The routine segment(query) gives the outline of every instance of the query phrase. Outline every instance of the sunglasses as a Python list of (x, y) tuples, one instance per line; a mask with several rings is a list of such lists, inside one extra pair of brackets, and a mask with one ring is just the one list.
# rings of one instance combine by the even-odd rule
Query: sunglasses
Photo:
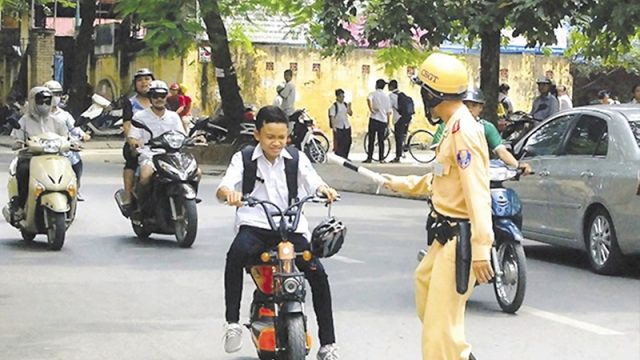
[(152, 99), (166, 98), (168, 94), (169, 93), (163, 92), (153, 92), (149, 94)]
[(52, 103), (52, 98), (50, 97), (46, 97), (44, 98), (39, 98), (35, 99), (35, 100), (36, 105), (44, 105), (42, 104), (51, 105)]

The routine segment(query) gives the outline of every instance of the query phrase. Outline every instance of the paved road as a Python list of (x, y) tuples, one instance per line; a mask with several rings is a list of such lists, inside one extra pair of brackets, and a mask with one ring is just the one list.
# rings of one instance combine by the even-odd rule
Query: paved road
[[(192, 249), (179, 249), (171, 237), (155, 236), (149, 242), (135, 239), (127, 222), (118, 213), (111, 196), (120, 183), (116, 151), (91, 151), (83, 153), (87, 162), (82, 191), (87, 199), (81, 206), (62, 252), (48, 252), (41, 237), (32, 246), (20, 241), (18, 231), (0, 221), (0, 359), (210, 359), (247, 360), (256, 358), (248, 337), (241, 352), (228, 356), (222, 352), (223, 297), (223, 270), (225, 254), (232, 237), (233, 210), (211, 200), (219, 178), (206, 177), (201, 194), (199, 235)], [(638, 359), (640, 352), (640, 270), (636, 269), (622, 277), (602, 277), (588, 271), (585, 257), (577, 252), (527, 242), (529, 286), (524, 308), (515, 317), (500, 313), (490, 286), (476, 288), (467, 310), (467, 335), (479, 358), (496, 360), (581, 359)], [(325, 261), (332, 285), (338, 338), (343, 360), (419, 359), (419, 339), (420, 325), (415, 316), (412, 279), (416, 251), (423, 243), (424, 202), (345, 193), (333, 213), (349, 225), (348, 241), (339, 256)], [(0, 183), (5, 184), (9, 155), (0, 151)], [(312, 222), (320, 219), (326, 210), (319, 206), (307, 208)], [(246, 319), (251, 283), (247, 277), (242, 318)]]

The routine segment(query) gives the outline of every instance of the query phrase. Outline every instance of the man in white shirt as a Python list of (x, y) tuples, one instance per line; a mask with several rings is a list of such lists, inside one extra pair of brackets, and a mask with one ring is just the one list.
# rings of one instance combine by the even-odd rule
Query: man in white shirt
[[(239, 351), (242, 346), (242, 327), (239, 322), (243, 282), (243, 271), (248, 262), (266, 249), (277, 244), (281, 237), (272, 230), (261, 207), (242, 207), (244, 166), (242, 152), (237, 152), (233, 157), (224, 177), (216, 191), (217, 199), (237, 208), (235, 223), (237, 234), (227, 254), (225, 272), (225, 290), (226, 316), (225, 351), (229, 353)], [(255, 135), (258, 144), (253, 151), (251, 158), (257, 165), (255, 184), (249, 195), (262, 200), (268, 200), (285, 209), (289, 204), (289, 193), (285, 171), (285, 159), (292, 159), (291, 151), (298, 151), (294, 148), (285, 149), (288, 137), (288, 118), (282, 110), (274, 106), (265, 106), (257, 114)], [(314, 309), (317, 317), (321, 347), (318, 353), (318, 360), (331, 360), (338, 359), (334, 330), (330, 290), (327, 276), (321, 263), (315, 258), (310, 262), (296, 260), (296, 265), (305, 275), (312, 289)], [(326, 195), (330, 201), (336, 200), (337, 192), (328, 186), (318, 175), (305, 155), (299, 151), (298, 176), (298, 193), (307, 194), (318, 191)], [(309, 249), (309, 232), (307, 219), (303, 216), (300, 220), (297, 231), (289, 237), (297, 253)]]
[[(28, 96), (28, 112), (20, 118), (19, 122), (20, 128), (12, 130), (11, 137), (16, 140), (16, 147), (27, 141), (30, 137), (40, 135), (46, 132), (50, 132), (66, 138), (68, 135), (68, 131), (64, 123), (51, 115), (52, 103), (53, 96), (50, 90), (45, 87), (38, 86), (31, 89)], [(16, 170), (16, 174), (18, 185), (18, 197), (17, 202), (10, 198), (11, 206), (22, 208), (26, 200), (28, 193), (28, 182), (29, 176), (30, 156), (21, 156), (19, 153)]]
[(330, 124), (335, 138), (335, 154), (344, 158), (347, 160), (352, 142), (351, 126), (349, 122), (348, 117), (353, 115), (351, 104), (345, 102), (345, 93), (343, 89), (338, 89), (335, 91), (336, 101), (331, 106), (328, 111), (329, 113)]
[(374, 92), (370, 93), (367, 99), (370, 115), (368, 130), (368, 141), (367, 158), (363, 163), (371, 163), (374, 149), (374, 143), (376, 136), (378, 140), (379, 158), (380, 163), (384, 162), (384, 147), (385, 133), (387, 129), (392, 112), (390, 100), (388, 95), (383, 90), (387, 83), (382, 79), (378, 79), (376, 82), (376, 89)]
[(164, 81), (154, 80), (151, 84), (148, 92), (151, 102), (151, 107), (147, 109), (137, 112), (133, 117), (133, 121), (145, 125), (153, 133), (151, 134), (146, 130), (138, 127), (132, 126), (128, 135), (128, 140), (131, 146), (138, 149), (140, 155), (138, 160), (140, 168), (139, 183), (137, 194), (139, 199), (145, 199), (150, 189), (150, 184), (151, 178), (155, 170), (152, 162), (153, 152), (145, 144), (151, 139), (172, 130), (185, 134), (184, 126), (178, 114), (165, 108), (168, 94), (168, 87)]
[(285, 112), (288, 117), (292, 115), (295, 111), (295, 107), (296, 93), (295, 85), (292, 81), (292, 70), (288, 69), (284, 71), (285, 86), (278, 90), (278, 95), (283, 99), (279, 107)]
[(561, 111), (566, 110), (574, 108), (573, 107), (572, 101), (567, 92), (566, 86), (560, 84), (557, 88), (558, 94), (559, 110)]

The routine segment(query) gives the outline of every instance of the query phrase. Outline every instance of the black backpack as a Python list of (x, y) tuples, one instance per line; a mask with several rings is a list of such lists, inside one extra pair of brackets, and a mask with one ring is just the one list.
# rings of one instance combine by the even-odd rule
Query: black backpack
[[(298, 176), (299, 154), (298, 149), (293, 146), (288, 146), (286, 149), (292, 157), (291, 159), (284, 158), (285, 173), (288, 191), (288, 201), (289, 205), (298, 200)], [(264, 182), (264, 179), (257, 178), (257, 161), (251, 159), (256, 146), (247, 146), (241, 150), (244, 170), (243, 172), (242, 187), (242, 193), (248, 195), (254, 190), (256, 181)]]
[(399, 94), (398, 92), (398, 111), (402, 117), (406, 117), (415, 114), (415, 106), (412, 98), (401, 91)]
[[(334, 102), (332, 105), (332, 106), (335, 110), (335, 113), (334, 118), (337, 117), (338, 111), (338, 106), (337, 102)], [(330, 114), (331, 106), (328, 111), (328, 113), (329, 127), (331, 128), (333, 124), (331, 122), (331, 118)]]

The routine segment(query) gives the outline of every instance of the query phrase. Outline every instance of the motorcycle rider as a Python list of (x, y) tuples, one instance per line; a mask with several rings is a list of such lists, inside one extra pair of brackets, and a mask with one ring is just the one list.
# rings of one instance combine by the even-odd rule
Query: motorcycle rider
[[(13, 149), (19, 149), (30, 137), (39, 135), (46, 132), (51, 132), (66, 138), (69, 134), (66, 126), (61, 120), (51, 115), (53, 96), (52, 92), (46, 87), (36, 86), (30, 90), (28, 97), (28, 112), (20, 118), (19, 122), (20, 128), (12, 131), (11, 136), (17, 141)], [(10, 204), (14, 213), (20, 212), (24, 207), (28, 193), (29, 168), (31, 156), (27, 153), (21, 152), (18, 156), (16, 175), (18, 183), (18, 198), (10, 199)]]
[[(71, 140), (84, 141), (88, 141), (92, 138), (80, 128), (75, 126), (75, 120), (71, 114), (60, 107), (62, 99), (63, 91), (62, 85), (58, 82), (54, 80), (48, 80), (43, 86), (47, 87), (52, 93), (53, 97), (52, 102), (52, 108), (51, 115), (55, 117), (66, 125)], [(81, 181), (81, 177), (83, 169), (83, 163), (80, 154), (75, 151), (69, 151), (67, 156), (71, 162), (73, 170), (76, 176), (77, 182), (77, 187), (78, 191), (77, 196), (77, 201), (84, 201), (84, 199), (79, 192)]]
[[(131, 147), (138, 150), (140, 155), (138, 161), (140, 168), (140, 172), (136, 192), (137, 198), (142, 200), (147, 199), (151, 188), (150, 180), (155, 171), (152, 160), (153, 152), (145, 146), (145, 143), (154, 138), (172, 130), (180, 132), (186, 135), (181, 119), (177, 113), (166, 109), (166, 101), (169, 91), (167, 84), (163, 81), (159, 80), (155, 80), (151, 82), (148, 91), (148, 95), (151, 102), (151, 107), (138, 112), (134, 115), (132, 120), (142, 124), (149, 128), (152, 132), (152, 135), (144, 129), (133, 126), (129, 129), (128, 141)], [(200, 169), (198, 169), (198, 179), (200, 176)]]
[(437, 150), (433, 173), (423, 176), (386, 176), (385, 188), (411, 194), (431, 194), (432, 208), (429, 236), (431, 247), (416, 269), (416, 300), (418, 316), (422, 322), (422, 354), (424, 360), (474, 359), (464, 335), (464, 309), (476, 281), (486, 283), (494, 276), (490, 261), (490, 252), (494, 237), (492, 226), (488, 169), (489, 165), (486, 141), (483, 132), (468, 109), (462, 102), (467, 90), (468, 78), (466, 66), (455, 57), (441, 53), (435, 53), (427, 57), (418, 71), (421, 82), (421, 94), (429, 121), (433, 122), (431, 115), (445, 122), (446, 130)]
[[(136, 71), (133, 78), (133, 87), (136, 94), (128, 98), (124, 95), (120, 100), (120, 104), (123, 110), (123, 131), (126, 139), (129, 138), (129, 132), (131, 128), (131, 120), (136, 113), (142, 110), (148, 109), (151, 105), (151, 101), (149, 98), (148, 93), (151, 82), (155, 79), (153, 74), (148, 68), (141, 68)], [(127, 218), (131, 212), (131, 196), (135, 183), (135, 172), (138, 167), (138, 154), (128, 140), (126, 140), (123, 146), (123, 156), (125, 160), (125, 164), (123, 172), (123, 207), (126, 213)]]
[(531, 112), (531, 116), (536, 120), (540, 121), (545, 119), (559, 111), (559, 103), (557, 98), (552, 93), (551, 95), (552, 81), (547, 77), (542, 77), (537, 80), (537, 84), (540, 95), (534, 99)]
[[(243, 270), (250, 260), (280, 239), (279, 235), (274, 233), (261, 209), (249, 207), (242, 207), (242, 182), (244, 170), (242, 152), (237, 152), (233, 157), (224, 177), (216, 191), (216, 196), (221, 202), (225, 201), (228, 205), (237, 207), (235, 223), (238, 231), (227, 254), (225, 272), (225, 293), (226, 313), (225, 352), (230, 353), (238, 351), (242, 348), (242, 328), (239, 321), (243, 282)], [(285, 158), (293, 158), (287, 149), (288, 127), (288, 118), (285, 112), (276, 106), (265, 106), (257, 113), (255, 137), (258, 142), (251, 157), (257, 161), (257, 174), (262, 176), (262, 180), (257, 176), (255, 187), (250, 195), (261, 200), (270, 200), (283, 209), (288, 206), (288, 191), (285, 173)], [(338, 356), (335, 339), (329, 282), (323, 266), (315, 257), (311, 262), (296, 261), (297, 267), (304, 272), (312, 290), (313, 304), (317, 319), (321, 347), (317, 355), (318, 360), (337, 360)], [(298, 187), (305, 193), (322, 192), (331, 202), (337, 198), (337, 192), (326, 184), (318, 175), (305, 155), (301, 151), (299, 155), (298, 178), (302, 186)], [(308, 240), (310, 235), (306, 218), (302, 215), (296, 232), (289, 237), (297, 253), (310, 248)]]
[[(529, 174), (533, 171), (528, 163), (521, 163), (511, 154), (503, 143), (503, 140), (497, 128), (489, 121), (480, 118), (485, 102), (483, 94), (480, 90), (470, 90), (462, 101), (474, 117), (483, 128), (488, 147), (489, 153), (495, 153), (505, 164), (514, 168), (522, 168), (524, 174)], [(445, 125), (441, 122), (433, 138), (433, 144), (439, 143), (445, 130)]]

